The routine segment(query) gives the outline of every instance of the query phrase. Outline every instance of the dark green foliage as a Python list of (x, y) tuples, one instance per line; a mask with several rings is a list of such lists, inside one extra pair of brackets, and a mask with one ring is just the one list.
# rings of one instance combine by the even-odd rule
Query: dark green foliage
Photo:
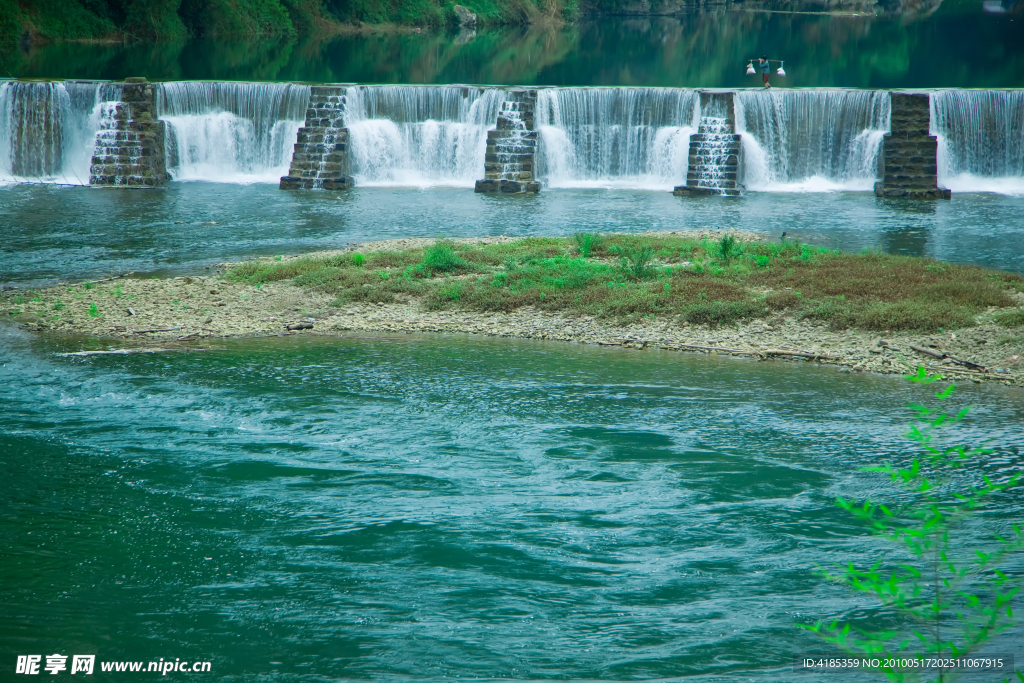
[[(978, 536), (978, 526), (985, 508), (996, 508), (1021, 481), (1021, 472), (990, 478), (984, 471), (984, 456), (992, 451), (988, 443), (975, 446), (948, 443), (944, 435), (968, 415), (968, 406), (951, 415), (924, 406), (914, 405), (917, 419), (907, 436), (916, 444), (915, 454), (902, 461), (862, 469), (885, 474), (897, 490), (888, 503), (868, 500), (858, 504), (838, 498), (836, 502), (890, 546), (881, 550), (871, 568), (858, 569), (853, 563), (825, 575), (880, 602), (885, 626), (820, 621), (806, 628), (851, 654), (884, 659), (893, 656), (963, 657), (975, 653), (987, 642), (1016, 623), (1011, 607), (1023, 579), (1000, 570), (1024, 545), (1024, 534), (1019, 524), (1002, 523), (1002, 532)], [(878, 670), (894, 681), (918, 680), (916, 672), (909, 674), (884, 667)], [(929, 376), (922, 366), (911, 380), (926, 385), (942, 379), (941, 375)], [(955, 386), (951, 383), (934, 397), (943, 402), (952, 397)], [(948, 675), (938, 674), (938, 681), (949, 680)]]
[(203, 36), (221, 36), (262, 35), (294, 32), (292, 21), (288, 11), (278, 0), (181, 0), (180, 16), (192, 35)]
[(1020, 310), (999, 314), (995, 318), (996, 322), (1007, 327), (1024, 327), (1024, 311)]
[(83, 0), (31, 0), (20, 4), (15, 0), (0, 0), (0, 36), (18, 36), (25, 31), (49, 39), (85, 39), (114, 36), (117, 29), (112, 19), (121, 14), (101, 0), (97, 2), (87, 2)]
[(137, 39), (178, 40), (187, 36), (187, 30), (178, 13), (181, 0), (125, 0), (125, 19), (122, 29), (129, 37)]
[(654, 256), (654, 249), (651, 245), (645, 244), (637, 244), (624, 252), (623, 261), (623, 266), (630, 276), (639, 280), (649, 277), (651, 272), (650, 263)]
[(734, 236), (730, 233), (725, 233), (721, 238), (718, 244), (718, 256), (727, 263), (735, 256), (739, 255), (741, 251)]
[(587, 233), (579, 232), (572, 235), (580, 255), (584, 258), (589, 258), (594, 247), (600, 245), (602, 241), (601, 235), (594, 233)]
[[(321, 257), (307, 256), (284, 261), (258, 260), (233, 267), (228, 277), (252, 283), (291, 279), (299, 286), (336, 294), (339, 301), (389, 300), (397, 293), (426, 297), (428, 307), (510, 312), (525, 306), (628, 320), (650, 315), (678, 317), (693, 324), (722, 325), (774, 315), (827, 321), (832, 327), (877, 330), (947, 330), (972, 325), (976, 316), (991, 306), (1010, 307), (1016, 302), (1010, 293), (1021, 286), (1019, 276), (924, 259), (871, 253), (855, 255), (793, 243), (745, 243), (627, 235), (609, 235), (584, 239), (527, 238), (508, 243), (477, 246), (441, 240), (426, 248)], [(1003, 314), (1003, 320), (1020, 320), (1020, 310)], [(591, 257), (575, 256), (586, 249)]]
[(457, 253), (455, 245), (450, 242), (440, 240), (433, 245), (424, 250), (423, 259), (421, 263), (421, 273), (429, 275), (436, 273), (448, 273), (465, 269), (468, 265), (467, 261)]

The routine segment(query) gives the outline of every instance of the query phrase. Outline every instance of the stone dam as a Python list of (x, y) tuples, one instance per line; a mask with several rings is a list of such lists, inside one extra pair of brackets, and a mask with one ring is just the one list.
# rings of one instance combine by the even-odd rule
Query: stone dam
[(580, 186), (670, 191), (679, 196), (739, 196), (748, 191), (862, 191), (893, 198), (948, 199), (952, 191), (991, 183), (1024, 189), (1024, 90), (879, 91), (832, 89), (729, 90), (622, 87), (520, 87), (257, 83), (192, 81), (155, 83), (138, 77), (124, 82), (0, 80), (0, 183), (58, 183), (104, 187), (155, 188), (172, 181), (273, 183), (283, 190), (342, 191), (361, 186), (454, 186), (497, 195), (518, 195)]

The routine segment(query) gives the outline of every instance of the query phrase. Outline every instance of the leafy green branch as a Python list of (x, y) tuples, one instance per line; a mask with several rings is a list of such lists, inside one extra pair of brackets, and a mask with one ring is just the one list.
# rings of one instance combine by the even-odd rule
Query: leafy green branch
[[(896, 617), (897, 628), (871, 630), (835, 620), (802, 626), (846, 652), (881, 658), (912, 651), (934, 657), (965, 657), (1016, 623), (1011, 604), (1021, 588), (1021, 578), (1002, 571), (1010, 555), (1024, 547), (1024, 533), (1018, 523), (1011, 524), (1012, 533), (995, 534), (983, 545), (970, 551), (971, 539), (965, 528), (966, 522), (1003, 493), (1020, 484), (1021, 472), (999, 482), (980, 471), (979, 459), (992, 452), (987, 443), (973, 446), (947, 444), (946, 433), (965, 419), (971, 408), (966, 406), (952, 415), (926, 406), (911, 405), (916, 417), (907, 436), (918, 448), (908, 463), (863, 467), (864, 471), (884, 473), (902, 493), (902, 504), (890, 506), (869, 500), (857, 503), (838, 498), (836, 504), (870, 527), (874, 533), (899, 547), (907, 561), (899, 564), (878, 560), (869, 569), (858, 569), (852, 562), (838, 572), (824, 571), (825, 576), (858, 592), (873, 595), (881, 604), (884, 615)], [(907, 379), (924, 386), (943, 378), (920, 369)], [(893, 681), (909, 681), (908, 672), (883, 667), (880, 671)], [(940, 403), (952, 398), (956, 386), (952, 383), (934, 394)], [(937, 681), (950, 681), (950, 672), (939, 671)]]

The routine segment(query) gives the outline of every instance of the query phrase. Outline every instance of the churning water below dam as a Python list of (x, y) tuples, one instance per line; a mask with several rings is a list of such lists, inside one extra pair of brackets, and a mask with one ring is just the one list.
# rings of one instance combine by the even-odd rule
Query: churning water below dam
[[(5, 474), (0, 483), (0, 530), (9, 560), (0, 564), (0, 649), (6, 661), (36, 651), (97, 654), (98, 660), (211, 660), (217, 680), (580, 679), (792, 680), (792, 655), (823, 650), (820, 641), (795, 625), (833, 616), (856, 620), (877, 618), (873, 602), (816, 576), (815, 566), (852, 561), (866, 565), (892, 550), (835, 505), (835, 497), (887, 496), (883, 477), (856, 468), (906, 455), (906, 403), (927, 401), (927, 389), (889, 378), (838, 373), (829, 367), (459, 336), (292, 338), (223, 342), (204, 352), (60, 359), (53, 352), (80, 347), (76, 340), (34, 339), (3, 326), (0, 333), (0, 444)], [(997, 481), (1021, 467), (1023, 404), (1018, 388), (968, 385), (957, 404), (976, 403), (966, 439), (994, 438), (997, 447), (982, 468)], [(1013, 497), (968, 533), (999, 530), (1024, 509)], [(1024, 656), (1019, 628), (998, 638), (991, 650)], [(855, 681), (864, 676), (800, 674), (800, 681)]]

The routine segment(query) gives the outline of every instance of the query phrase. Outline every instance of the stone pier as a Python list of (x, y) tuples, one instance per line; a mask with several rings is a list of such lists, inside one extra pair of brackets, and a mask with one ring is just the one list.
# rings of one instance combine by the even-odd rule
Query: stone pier
[(475, 192), (512, 194), (539, 191), (540, 183), (535, 180), (537, 140), (534, 118), (537, 96), (537, 90), (514, 90), (509, 92), (498, 115), (496, 128), (488, 132), (485, 162), (485, 179), (476, 181)]
[(348, 142), (348, 130), (344, 126), (345, 88), (340, 86), (312, 86), (304, 127), (299, 129), (288, 176), (280, 178), (280, 189), (314, 189), (337, 190), (350, 189), (354, 183), (349, 175)]
[(96, 136), (90, 172), (90, 186), (119, 186), (145, 188), (167, 184), (165, 141), (166, 123), (157, 119), (155, 88), (143, 78), (130, 78), (125, 80), (122, 90), (121, 101), (104, 103), (100, 128)]
[(891, 130), (883, 137), (882, 156), (882, 180), (874, 185), (875, 194), (880, 197), (923, 199), (950, 199), (950, 190), (937, 186), (937, 137), (930, 134), (930, 96), (925, 93), (913, 93), (891, 92)]
[(739, 176), (741, 143), (740, 136), (735, 131), (734, 92), (700, 92), (701, 115), (698, 131), (690, 137), (687, 178), (685, 185), (675, 187), (672, 193), (676, 196), (694, 196), (717, 195), (736, 196), (740, 194)]

